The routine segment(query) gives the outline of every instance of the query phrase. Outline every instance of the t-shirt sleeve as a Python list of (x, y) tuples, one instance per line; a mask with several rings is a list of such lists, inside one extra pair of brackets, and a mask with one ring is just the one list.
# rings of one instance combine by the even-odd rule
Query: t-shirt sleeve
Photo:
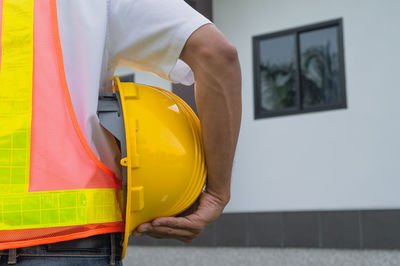
[(151, 72), (165, 79), (176, 82), (187, 84), (193, 83), (193, 73), (185, 63), (179, 59), (180, 54), (187, 40), (194, 31), (200, 27), (211, 22), (187, 4), (182, 0), (111, 0), (109, 3), (109, 33), (108, 38), (111, 59), (114, 65), (128, 66), (142, 71)]

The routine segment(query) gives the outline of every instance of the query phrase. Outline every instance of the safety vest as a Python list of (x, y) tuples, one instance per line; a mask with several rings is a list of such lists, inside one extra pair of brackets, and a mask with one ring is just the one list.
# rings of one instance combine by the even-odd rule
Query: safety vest
[(122, 218), (122, 187), (121, 182), (112, 171), (99, 161), (86, 141), (75, 116), (65, 76), (58, 28), (56, 0), (0, 0), (0, 41), (0, 210), (0, 249), (15, 248), (75, 239), (103, 233), (120, 232), (124, 230)]

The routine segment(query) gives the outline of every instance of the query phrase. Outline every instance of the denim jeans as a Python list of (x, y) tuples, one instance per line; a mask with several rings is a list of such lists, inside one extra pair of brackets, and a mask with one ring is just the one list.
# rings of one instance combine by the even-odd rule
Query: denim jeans
[(29, 247), (10, 250), (0, 250), (0, 265), (16, 264), (17, 266), (34, 265), (46, 266), (61, 265), (88, 265), (92, 266), (109, 265), (122, 265), (122, 261), (120, 260), (121, 248), (121, 239), (120, 234), (105, 234), (82, 239), (62, 242), (52, 244)]

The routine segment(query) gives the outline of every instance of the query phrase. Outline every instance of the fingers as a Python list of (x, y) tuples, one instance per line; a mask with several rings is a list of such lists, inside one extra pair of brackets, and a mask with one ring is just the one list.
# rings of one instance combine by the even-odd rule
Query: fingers
[(172, 228), (189, 229), (191, 228), (191, 222), (185, 217), (161, 217), (163, 218), (158, 218), (153, 221), (152, 224), (154, 226), (167, 226)]
[(149, 223), (145, 223), (147, 224), (143, 224), (136, 229), (133, 233), (134, 236), (139, 236), (137, 235), (145, 234), (155, 238), (173, 238), (187, 243), (191, 242), (197, 237), (199, 233), (196, 233), (189, 230), (173, 228), (166, 226), (154, 226)]
[(191, 242), (210, 224), (217, 219), (222, 211), (224, 206), (219, 203), (215, 196), (205, 192), (203, 192), (196, 210), (194, 212), (191, 210), (189, 215), (182, 217), (163, 217), (157, 218), (151, 222), (145, 223), (137, 227), (133, 234), (135, 236), (145, 234), (157, 238), (174, 238), (186, 242)]
[(164, 217), (155, 219), (152, 223), (152, 225), (158, 227), (162, 226), (177, 229), (185, 230), (190, 231), (193, 233), (198, 234), (205, 228), (205, 224), (200, 219), (196, 219), (195, 220), (193, 216), (189, 216), (185, 217)]

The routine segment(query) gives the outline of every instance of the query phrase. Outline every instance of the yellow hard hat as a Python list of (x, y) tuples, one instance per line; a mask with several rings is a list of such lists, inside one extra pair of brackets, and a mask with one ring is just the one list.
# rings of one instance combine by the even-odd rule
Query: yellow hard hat
[(116, 76), (113, 81), (113, 89), (118, 95), (122, 110), (125, 135), (126, 147), (126, 157), (121, 159), (121, 165), (126, 166), (125, 173), (127, 178), (126, 199), (125, 233), (122, 257), (124, 257), (130, 233), (139, 225), (159, 217), (172, 216), (178, 214), (191, 206), (200, 194), (204, 186), (207, 173), (206, 174), (205, 160), (199, 120), (192, 110), (182, 99), (170, 92), (156, 87), (138, 84), (121, 82)]

